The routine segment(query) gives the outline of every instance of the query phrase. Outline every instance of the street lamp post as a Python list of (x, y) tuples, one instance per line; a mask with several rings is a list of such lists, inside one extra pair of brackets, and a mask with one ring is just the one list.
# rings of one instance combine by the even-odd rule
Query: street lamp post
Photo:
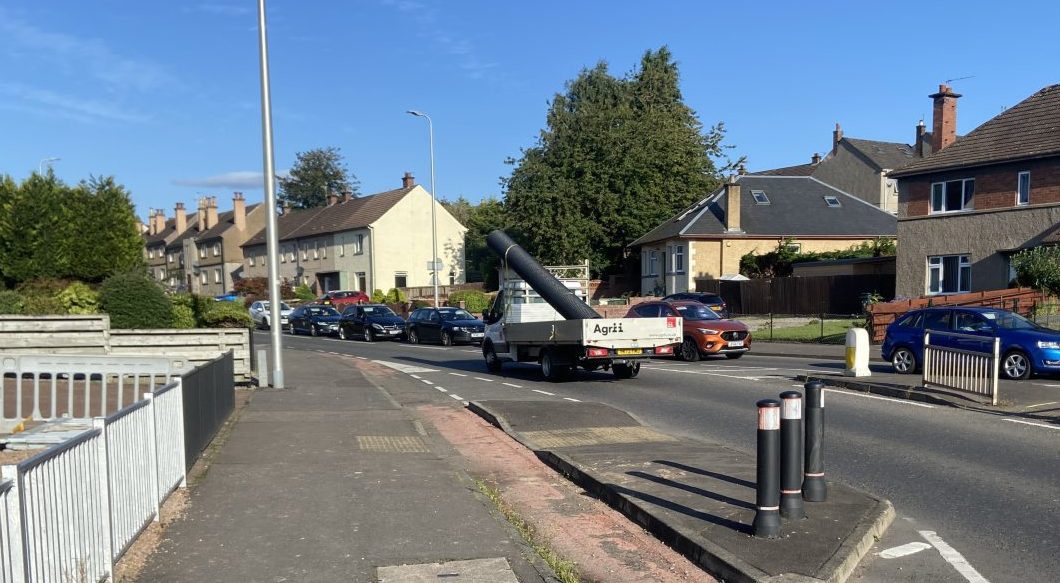
[(42, 159), (39, 163), (38, 170), (38, 174), (43, 175), (43, 164), (48, 164), (51, 168), (51, 163), (56, 161), (60, 161), (62, 159), (59, 157), (49, 157)]
[(431, 263), (432, 271), (433, 289), (434, 303), (435, 307), (439, 306), (438, 275), (438, 259), (437, 244), (436, 221), (436, 212), (435, 207), (437, 206), (436, 197), (434, 159), (433, 134), (433, 124), (430, 116), (423, 112), (415, 110), (409, 110), (408, 113), (414, 116), (425, 118), (428, 122), (429, 132), (430, 172), (431, 194), (432, 199), (431, 216), (432, 238), (432, 259)]

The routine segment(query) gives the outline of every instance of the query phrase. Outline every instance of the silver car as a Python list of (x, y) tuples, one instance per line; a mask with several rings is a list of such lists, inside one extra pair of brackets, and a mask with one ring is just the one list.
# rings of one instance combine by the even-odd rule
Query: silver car
[[(270, 321), (271, 313), (269, 307), (270, 301), (254, 301), (249, 308), (249, 314), (256, 327), (266, 329), (270, 327)], [(287, 326), (290, 313), (292, 312), (292, 308), (285, 303), (281, 302), (280, 308), (281, 323), (281, 327)]]

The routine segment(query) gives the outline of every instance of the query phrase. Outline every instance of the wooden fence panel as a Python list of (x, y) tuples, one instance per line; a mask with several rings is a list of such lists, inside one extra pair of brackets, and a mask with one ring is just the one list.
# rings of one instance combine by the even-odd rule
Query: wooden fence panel
[(197, 367), (217, 358), (226, 352), (233, 351), (235, 376), (245, 380), (251, 376), (251, 361), (249, 329), (219, 328), (217, 329), (164, 329), (142, 330), (110, 330), (110, 354), (123, 355), (163, 355), (172, 358), (187, 359), (190, 368)]
[(0, 316), (0, 352), (11, 354), (48, 352), (54, 354), (106, 354), (107, 350), (109, 323), (109, 315), (29, 316), (6, 316)]
[(802, 277), (791, 277), (737, 281), (696, 280), (697, 291), (721, 294), (733, 314), (821, 314), (861, 314), (863, 297), (868, 293), (875, 293), (887, 297), (893, 296), (895, 278), (893, 274), (853, 275)]

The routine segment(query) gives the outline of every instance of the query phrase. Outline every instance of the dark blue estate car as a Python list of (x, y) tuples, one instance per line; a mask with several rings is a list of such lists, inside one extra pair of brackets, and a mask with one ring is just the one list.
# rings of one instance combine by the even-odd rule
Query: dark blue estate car
[[(1000, 373), (1007, 379), (1024, 379), (1035, 373), (1039, 374), (1060, 373), (1060, 332), (1040, 326), (1015, 313), (1002, 309), (970, 307), (939, 307), (910, 311), (888, 326), (882, 349), (883, 357), (890, 361), (897, 373), (912, 373), (922, 364), (924, 333), (935, 330), (982, 337), (986, 339), (999, 338), (1001, 356)], [(938, 335), (931, 338), (932, 345), (975, 351), (987, 351), (992, 349), (990, 343), (973, 339)]]
[(444, 345), (452, 345), (458, 343), (472, 343), (481, 344), (484, 337), (484, 323), (463, 309), (454, 307), (443, 307), (437, 308), (429, 307), (415, 310), (410, 316), (407, 325), (407, 336), (410, 343), (417, 344), (423, 341), (430, 341), (439, 342)]
[(348, 306), (343, 312), (338, 331), (339, 337), (345, 340), (355, 338), (362, 338), (369, 343), (379, 339), (399, 339), (405, 336), (405, 321), (391, 310), (388, 306), (380, 304), (360, 304)]
[(296, 308), (288, 317), (288, 332), (295, 334), (304, 332), (313, 336), (324, 335), (333, 335), (337, 333), (340, 314), (334, 309), (329, 306), (313, 305), (307, 305)]

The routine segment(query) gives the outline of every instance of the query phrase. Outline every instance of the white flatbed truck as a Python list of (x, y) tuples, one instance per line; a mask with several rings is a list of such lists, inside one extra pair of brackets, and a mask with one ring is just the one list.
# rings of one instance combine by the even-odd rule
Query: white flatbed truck
[[(499, 372), (505, 362), (539, 362), (545, 379), (554, 382), (568, 378), (577, 367), (589, 371), (610, 369), (618, 380), (633, 378), (639, 374), (641, 360), (660, 355), (672, 355), (674, 350), (683, 340), (682, 318), (619, 318), (565, 319), (524, 281), (505, 272), (498, 295), (490, 309), (483, 314), (486, 325), (482, 349), (487, 367), (493, 373)], [(584, 302), (586, 298), (587, 277), (571, 279), (559, 278), (562, 283)]]

